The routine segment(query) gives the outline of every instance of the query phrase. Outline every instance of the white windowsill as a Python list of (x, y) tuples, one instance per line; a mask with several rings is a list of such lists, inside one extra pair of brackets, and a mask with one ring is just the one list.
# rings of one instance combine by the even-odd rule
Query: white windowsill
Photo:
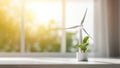
[(7, 65), (5, 64), (13, 65), (17, 65), (15, 64), (19, 65), (24, 64), (25, 66), (25, 64), (29, 65), (34, 64), (45, 65), (49, 64), (47, 65), (56, 65), (54, 64), (63, 65), (72, 65), (70, 64), (75, 65), (83, 65), (81, 64), (88, 65), (93, 65), (98, 64), (100, 65), (103, 64), (101, 65), (106, 64), (120, 64), (120, 59), (112, 59), (98, 58), (89, 58), (89, 61), (87, 62), (79, 62), (75, 59), (77, 58), (54, 58), (56, 57), (52, 58), (46, 58), (48, 57), (41, 58), (43, 57), (39, 58), (26, 58), (14, 57), (10, 57), (6, 58), (8, 57), (2, 58), (1, 56), (0, 61), (0, 66), (2, 64)]
[(8, 57), (8, 58), (6, 57), (2, 58), (1, 56), (0, 61), (0, 68), (119, 68), (120, 66), (120, 59), (113, 59), (97, 58), (90, 58), (88, 62), (79, 62), (74, 58), (54, 58), (56, 57), (52, 58), (46, 58), (48, 57), (41, 58), (43, 57), (39, 58), (29, 58), (25, 57), (27, 58), (23, 57), (25, 58), (19, 57)]

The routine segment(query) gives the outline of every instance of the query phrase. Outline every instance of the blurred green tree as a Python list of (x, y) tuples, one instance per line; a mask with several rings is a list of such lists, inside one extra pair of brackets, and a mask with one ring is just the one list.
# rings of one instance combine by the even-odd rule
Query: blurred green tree
[[(16, 10), (17, 12), (16, 7), (14, 10), (13, 7), (15, 7), (10, 5), (10, 3), (13, 1), (11, 0), (0, 0), (0, 51), (3, 52), (19, 52), (20, 50), (20, 23), (17, 19), (21, 17), (18, 15), (19, 11), (18, 12), (17, 14)], [(16, 18), (17, 15), (19, 17)]]

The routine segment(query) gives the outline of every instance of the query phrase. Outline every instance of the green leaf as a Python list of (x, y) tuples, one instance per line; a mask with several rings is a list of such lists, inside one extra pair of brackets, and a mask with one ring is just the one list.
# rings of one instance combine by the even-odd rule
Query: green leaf
[(88, 41), (87, 43), (84, 43), (83, 46), (87, 47), (89, 45)]
[(84, 47), (81, 45), (79, 45), (80, 49), (82, 50)]
[(88, 40), (89, 40), (89, 36), (85, 36), (83, 40), (83, 42), (84, 43), (75, 45), (80, 48), (81, 51), (85, 53), (85, 51), (86, 53), (88, 49), (87, 46), (89, 45)]
[(82, 52), (86, 52), (87, 51), (87, 47), (83, 46), (84, 45), (79, 45), (79, 47)]
[(83, 44), (88, 42), (89, 38), (89, 36), (85, 36), (83, 40)]

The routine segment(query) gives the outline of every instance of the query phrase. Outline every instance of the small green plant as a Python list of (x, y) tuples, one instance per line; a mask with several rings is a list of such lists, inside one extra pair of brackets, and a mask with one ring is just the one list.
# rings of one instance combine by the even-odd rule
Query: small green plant
[(77, 47), (79, 47), (82, 53), (83, 52), (84, 53), (88, 51), (88, 46), (89, 44), (88, 39), (89, 41), (89, 36), (85, 36), (84, 39), (83, 39), (81, 44), (77, 44)]

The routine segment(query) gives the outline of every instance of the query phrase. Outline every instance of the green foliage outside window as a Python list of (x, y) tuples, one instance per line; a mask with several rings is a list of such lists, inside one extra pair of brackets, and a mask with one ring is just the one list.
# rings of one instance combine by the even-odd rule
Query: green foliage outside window
[[(20, 52), (20, 45), (21, 45), (20, 43), (21, 39), (20, 41), (21, 33), (21, 8), (16, 7), (17, 5), (15, 6), (11, 6), (11, 4), (9, 4), (13, 1), (11, 0), (7, 0), (9, 1), (4, 0), (0, 0), (0, 52)], [(33, 19), (32, 21), (32, 16), (30, 12), (29, 12), (25, 14), (25, 24), (24, 22), (25, 28), (24, 27), (25, 31), (25, 48), (26, 52), (60, 52), (61, 44), (61, 37), (63, 36), (59, 35), (60, 29), (59, 31), (60, 26), (53, 27), (55, 26), (52, 26), (58, 24), (53, 20), (49, 21), (49, 23), (47, 27), (45, 26), (47, 25), (38, 25), (37, 29), (34, 31), (36, 32), (32, 31), (31, 27), (27, 26), (26, 23), (28, 22), (32, 23)], [(66, 32), (66, 40), (67, 44), (66, 42), (67, 49), (66, 51), (68, 52), (72, 52), (72, 47), (73, 49), (74, 45), (73, 43), (75, 39), (72, 38), (76, 35), (76, 33), (68, 32)], [(75, 48), (74, 50), (76, 50)]]

